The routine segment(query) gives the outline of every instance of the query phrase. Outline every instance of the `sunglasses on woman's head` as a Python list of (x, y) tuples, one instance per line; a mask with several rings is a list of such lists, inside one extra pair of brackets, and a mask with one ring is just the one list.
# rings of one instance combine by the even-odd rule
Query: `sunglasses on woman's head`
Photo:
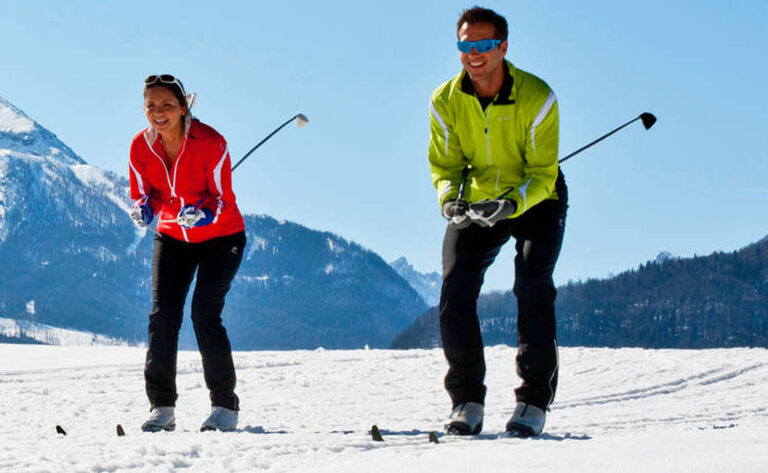
[(158, 82), (165, 84), (174, 84), (178, 86), (181, 91), (183, 95), (185, 95), (185, 91), (183, 86), (179, 80), (172, 75), (168, 74), (162, 74), (158, 75), (150, 75), (144, 80), (145, 86), (149, 86), (154, 84)]

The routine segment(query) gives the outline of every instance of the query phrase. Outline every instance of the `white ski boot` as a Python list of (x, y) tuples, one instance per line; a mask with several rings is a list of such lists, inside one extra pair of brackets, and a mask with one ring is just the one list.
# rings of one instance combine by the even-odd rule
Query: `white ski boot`
[(234, 430), (236, 428), (238, 421), (238, 411), (231, 410), (223, 407), (213, 406), (211, 413), (207, 419), (203, 423), (200, 429), (201, 432), (208, 431), (217, 430), (225, 432)]
[(506, 431), (511, 434), (516, 436), (525, 437), (536, 436), (541, 434), (545, 425), (546, 415), (545, 411), (531, 404), (527, 404), (522, 402), (518, 402), (512, 417), (511, 417), (506, 426)]
[(155, 407), (151, 409), (149, 418), (141, 427), (142, 431), (146, 432), (175, 431), (175, 420), (174, 407), (170, 406), (168, 407)]
[(449, 418), (444, 427), (447, 434), (452, 435), (476, 435), (480, 433), (483, 427), (484, 409), (484, 405), (474, 402), (470, 402), (457, 405), (450, 414)]

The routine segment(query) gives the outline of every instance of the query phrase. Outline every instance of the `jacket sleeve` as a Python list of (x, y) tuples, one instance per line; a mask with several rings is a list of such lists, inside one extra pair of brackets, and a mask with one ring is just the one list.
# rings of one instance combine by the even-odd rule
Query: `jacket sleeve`
[(130, 197), (135, 206), (149, 202), (155, 214), (159, 212), (159, 205), (156, 198), (151, 200), (153, 190), (149, 180), (147, 172), (139, 148), (142, 144), (138, 140), (134, 140), (130, 148), (129, 167)]
[(431, 175), (433, 183), (437, 190), (440, 207), (448, 200), (457, 198), (461, 181), (461, 172), (468, 163), (462, 153), (458, 138), (453, 130), (453, 116), (444, 100), (436, 93), (431, 97), (430, 108), (430, 138), (428, 154)]
[(528, 127), (525, 140), (524, 171), (524, 177), (523, 184), (510, 195), (518, 203), (518, 209), (513, 216), (518, 216), (549, 197), (553, 193), (558, 175), (559, 114), (557, 100), (554, 92), (550, 91), (545, 101), (538, 107), (534, 107), (532, 118)]
[(213, 148), (211, 152), (213, 160), (208, 167), (207, 174), (208, 189), (210, 197), (202, 205), (209, 208), (213, 211), (214, 217), (213, 223), (216, 223), (223, 209), (228, 206), (234, 204), (235, 200), (234, 194), (232, 188), (232, 183), (231, 160), (226, 141), (222, 137)]

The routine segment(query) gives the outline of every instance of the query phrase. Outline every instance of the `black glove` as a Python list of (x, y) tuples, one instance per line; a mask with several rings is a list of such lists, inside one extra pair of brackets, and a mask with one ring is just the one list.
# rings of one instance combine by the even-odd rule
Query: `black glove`
[(469, 206), (465, 200), (450, 200), (445, 202), (442, 207), (442, 213), (445, 218), (450, 221), (450, 225), (454, 225), (460, 228), (464, 228), (470, 224), (471, 222), (466, 214), (469, 208)]
[(485, 227), (489, 227), (515, 213), (517, 209), (517, 205), (515, 201), (506, 199), (499, 199), (497, 200), (485, 200), (469, 204), (469, 208), (466, 215), (471, 221)]

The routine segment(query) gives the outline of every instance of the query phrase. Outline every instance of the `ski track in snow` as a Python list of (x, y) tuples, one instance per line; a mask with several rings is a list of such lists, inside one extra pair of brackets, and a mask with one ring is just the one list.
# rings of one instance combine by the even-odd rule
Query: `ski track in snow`
[[(560, 389), (548, 418), (545, 434), (535, 439), (506, 438), (502, 431), (514, 405), (512, 389), (518, 382), (513, 365), (515, 349), (502, 346), (486, 348), (488, 370), (485, 431), (475, 438), (442, 437), (439, 446), (426, 442), (429, 430), (440, 430), (451, 404), (441, 385), (446, 365), (441, 350), (331, 350), (235, 353), (241, 409), (240, 428), (234, 433), (196, 432), (210, 409), (198, 353), (180, 351), (178, 369), (177, 432), (145, 434), (138, 429), (149, 411), (143, 388), (144, 349), (127, 347), (68, 347), (0, 345), (0, 472), (252, 472), (468, 471), (591, 472), (695, 472), (731, 470), (762, 472), (768, 468), (768, 349), (662, 350), (561, 348)], [(372, 442), (368, 431), (375, 422), (382, 430), (386, 442)], [(115, 425), (123, 424), (128, 435), (116, 437)], [(53, 428), (59, 423), (69, 434), (58, 436)]]

